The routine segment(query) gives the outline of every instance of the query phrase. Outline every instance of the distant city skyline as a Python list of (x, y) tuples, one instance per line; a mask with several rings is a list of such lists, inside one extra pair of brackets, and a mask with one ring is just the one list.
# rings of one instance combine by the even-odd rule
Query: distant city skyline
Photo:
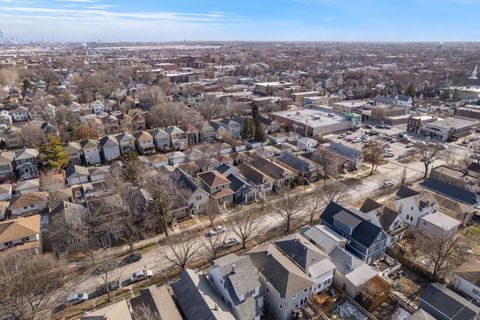
[(0, 28), (5, 36), (26, 40), (63, 41), (173, 41), (189, 40), (194, 41), (227, 40), (256, 41), (464, 41), (480, 41), (479, 0), (404, 0), (400, 1), (380, 0), (252, 0), (164, 0), (160, 1), (92, 0), (0, 0)]

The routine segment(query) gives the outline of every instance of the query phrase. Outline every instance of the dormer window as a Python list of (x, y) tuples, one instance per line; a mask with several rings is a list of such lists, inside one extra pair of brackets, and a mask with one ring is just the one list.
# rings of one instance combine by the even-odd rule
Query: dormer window
[(341, 210), (341, 211), (334, 215), (333, 217), (334, 221), (333, 224), (338, 228), (349, 235), (353, 235), (352, 234), (356, 227), (360, 224), (362, 220), (347, 212), (343, 210)]

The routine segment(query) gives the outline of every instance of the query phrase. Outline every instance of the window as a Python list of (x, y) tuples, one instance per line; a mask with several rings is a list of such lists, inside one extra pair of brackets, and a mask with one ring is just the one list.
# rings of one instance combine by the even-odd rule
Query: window
[(476, 290), (477, 289), (472, 289), (472, 293), (476, 295), (479, 295), (480, 293), (480, 291)]
[(412, 207), (411, 205), (411, 211), (415, 210), (414, 209), (413, 205)]
[(408, 220), (410, 219), (410, 215), (407, 214), (406, 217), (407, 221)]
[(203, 196), (199, 195), (197, 197), (196, 195), (196, 200), (199, 201), (203, 198), (201, 197)]
[(283, 308), (282, 304), (279, 305), (280, 309), (284, 309)]
[(297, 294), (295, 294), (292, 296), (292, 300), (296, 299), (297, 298)]

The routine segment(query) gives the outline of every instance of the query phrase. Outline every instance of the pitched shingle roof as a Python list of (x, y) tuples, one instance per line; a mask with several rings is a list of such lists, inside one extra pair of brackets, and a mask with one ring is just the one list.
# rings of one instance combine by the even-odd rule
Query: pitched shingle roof
[(211, 171), (209, 172), (199, 173), (197, 176), (208, 185), (208, 186), (213, 187), (226, 184), (230, 184), (230, 181), (227, 179), (221, 174), (215, 171)]
[(454, 273), (464, 279), (476, 285), (476, 286), (480, 286), (480, 261), (475, 259), (471, 259), (463, 264), (461, 266), (454, 270)]
[(466, 204), (471, 205), (475, 205), (478, 201), (476, 194), (470, 191), (460, 188), (454, 186), (432, 178), (427, 178), (429, 179), (424, 180), (420, 185), (439, 194), (443, 195), (447, 197)]
[(404, 199), (402, 198), (407, 198), (421, 194), (419, 192), (404, 186), (401, 186), (399, 190), (397, 191), (396, 196), (399, 198)]

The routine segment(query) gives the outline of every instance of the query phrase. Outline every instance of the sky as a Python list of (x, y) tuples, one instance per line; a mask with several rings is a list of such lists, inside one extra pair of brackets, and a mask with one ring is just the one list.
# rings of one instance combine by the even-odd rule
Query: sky
[(154, 0), (0, 0), (0, 30), (7, 36), (23, 40), (66, 41), (207, 41), (213, 40), (272, 41), (480, 41), (480, 0)]

